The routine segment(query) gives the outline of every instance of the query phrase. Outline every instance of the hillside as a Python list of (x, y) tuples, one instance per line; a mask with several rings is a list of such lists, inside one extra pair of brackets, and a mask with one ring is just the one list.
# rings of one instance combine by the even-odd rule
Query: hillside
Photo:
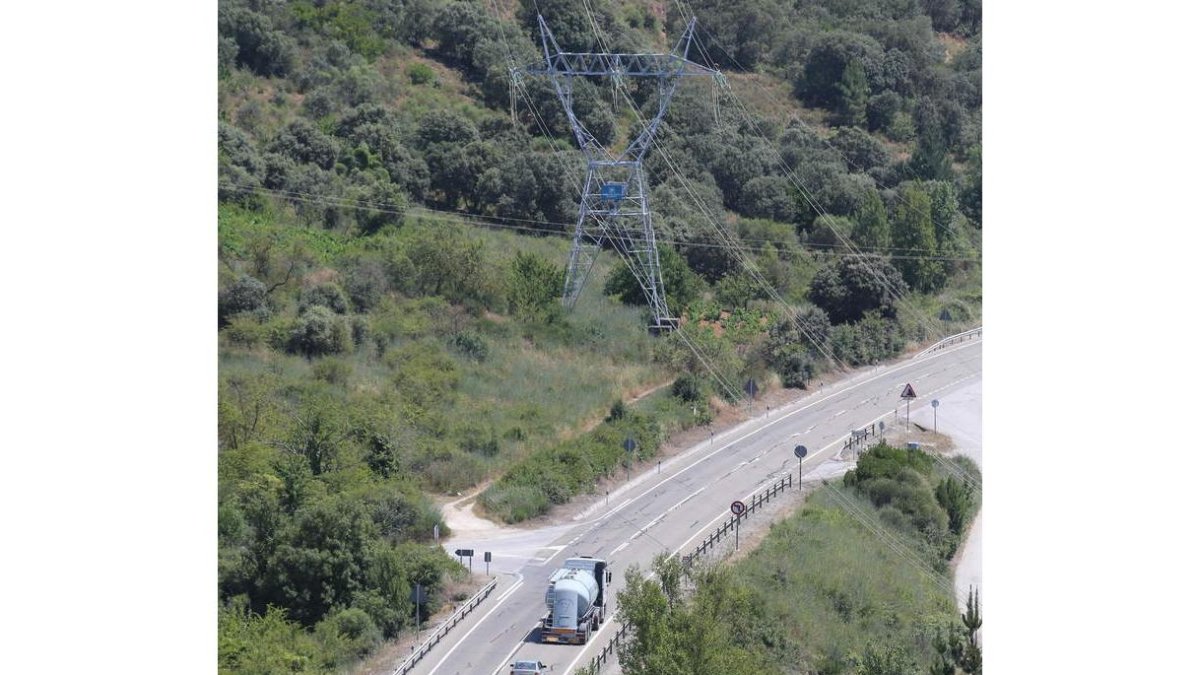
[[(324, 672), (344, 668), (413, 621), (409, 589), (418, 582), (432, 591), (423, 614), (433, 613), (458, 565), (428, 545), (440, 517), (432, 499), (493, 481), (482, 502), (498, 520), (517, 521), (538, 516), (579, 494), (620, 465), (619, 439), (638, 438), (637, 460), (648, 460), (671, 431), (706, 421), (715, 408), (741, 397), (741, 383), (752, 377), (764, 387), (803, 387), (820, 372), (887, 359), (912, 344), (977, 323), (981, 312), (980, 43), (978, 3), (861, 0), (802, 3), (795, 9), (768, 2), (538, 2), (563, 49), (666, 50), (682, 30), (681, 6), (695, 13), (699, 28), (692, 58), (728, 73), (729, 90), (698, 81), (681, 86), (647, 162), (668, 302), (684, 330), (661, 338), (648, 335), (645, 303), (632, 276), (612, 252), (603, 252), (576, 308), (566, 312), (559, 302), (584, 165), (549, 84), (530, 77), (511, 89), (507, 69), (536, 59), (533, 2), (221, 0), (218, 13), (219, 527), (220, 669), (224, 672)], [(638, 128), (633, 105), (650, 106), (646, 91), (580, 81), (576, 109), (601, 142), (616, 148)], [(666, 382), (664, 393), (626, 407), (632, 395)]]

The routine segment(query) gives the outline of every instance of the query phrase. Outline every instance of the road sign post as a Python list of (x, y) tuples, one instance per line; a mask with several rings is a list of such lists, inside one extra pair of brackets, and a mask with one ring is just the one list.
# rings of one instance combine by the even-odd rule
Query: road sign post
[(798, 460), (797, 485), (799, 489), (801, 484), (802, 474), (802, 462), (808, 451), (805, 445), (797, 445), (794, 449), (794, 453)]
[(900, 397), (906, 401), (906, 431), (910, 429), (910, 402), (918, 396), (910, 383), (907, 382)]
[(933, 409), (934, 415), (934, 430), (937, 434), (937, 409), (940, 404), (939, 400), (935, 399), (930, 403)]
[(492, 554), (489, 550), (484, 553), (484, 557), (486, 566), (485, 573), (490, 576), (490, 563), (492, 558)]
[(744, 503), (739, 500), (731, 503), (731, 507), (730, 508), (735, 518), (734, 522), (735, 526), (735, 551), (740, 549), (740, 531), (739, 533), (740, 519), (741, 515), (746, 511), (746, 507)]
[(420, 605), (426, 601), (427, 597), (426, 593), (422, 585), (418, 583), (414, 587), (410, 593), (410, 599), (414, 605), (414, 624), (416, 632), (419, 633), (420, 629), (420, 617), (419, 613)]
[(632, 437), (627, 437), (623, 443), (623, 446), (626, 452), (625, 466), (627, 475), (627, 483), (630, 478), (630, 467), (632, 459), (632, 454), (637, 447), (636, 443)]

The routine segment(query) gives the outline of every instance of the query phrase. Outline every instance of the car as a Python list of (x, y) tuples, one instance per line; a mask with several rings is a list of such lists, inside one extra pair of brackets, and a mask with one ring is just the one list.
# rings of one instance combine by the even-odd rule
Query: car
[(554, 669), (552, 666), (548, 666), (540, 661), (524, 660), (522, 661), (516, 661), (510, 665), (510, 675), (544, 675)]

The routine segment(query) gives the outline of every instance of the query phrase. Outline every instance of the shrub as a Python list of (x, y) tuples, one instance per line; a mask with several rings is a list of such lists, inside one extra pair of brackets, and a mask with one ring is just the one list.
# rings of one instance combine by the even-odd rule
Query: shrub
[(349, 309), (349, 304), (344, 293), (337, 285), (330, 283), (324, 283), (305, 289), (300, 296), (300, 310), (303, 314), (308, 308), (320, 306), (327, 308), (338, 314), (346, 314)]
[(333, 655), (348, 657), (363, 657), (383, 639), (382, 632), (365, 610), (354, 608), (349, 608), (330, 615), (315, 626), (314, 631), (327, 651)]
[(313, 376), (332, 385), (343, 386), (346, 384), (352, 371), (352, 367), (343, 360), (335, 358), (323, 358), (313, 364)]
[(608, 415), (605, 420), (607, 422), (611, 422), (625, 418), (627, 413), (627, 409), (623, 400), (617, 399), (611, 406)]
[(431, 83), (435, 80), (435, 74), (432, 68), (425, 63), (417, 62), (413, 62), (406, 68), (406, 72), (412, 84), (419, 85)]
[(522, 486), (510, 485), (506, 486), (494, 485), (486, 490), (481, 497), (481, 501), (487, 510), (498, 515), (507, 523), (521, 522), (548, 512), (550, 505), (549, 499), (541, 490), (534, 486)]
[(249, 348), (254, 347), (262, 343), (265, 337), (265, 327), (253, 316), (243, 314), (231, 317), (223, 333), (231, 344)]
[(489, 351), (488, 345), (482, 336), (473, 331), (460, 331), (451, 336), (450, 344), (453, 349), (469, 359), (477, 362), (481, 362), (487, 359)]
[(289, 352), (301, 354), (310, 358), (323, 355), (340, 353), (348, 350), (350, 342), (349, 331), (345, 318), (337, 315), (327, 307), (318, 305), (308, 308), (301, 316), (292, 329), (287, 347)]
[(701, 400), (702, 394), (700, 380), (693, 374), (689, 373), (685, 373), (675, 380), (672, 386), (672, 395), (686, 402), (695, 402)]
[(218, 312), (221, 325), (225, 325), (232, 315), (245, 312), (260, 312), (267, 309), (267, 290), (264, 283), (249, 275), (243, 275), (238, 277), (236, 281), (218, 295)]

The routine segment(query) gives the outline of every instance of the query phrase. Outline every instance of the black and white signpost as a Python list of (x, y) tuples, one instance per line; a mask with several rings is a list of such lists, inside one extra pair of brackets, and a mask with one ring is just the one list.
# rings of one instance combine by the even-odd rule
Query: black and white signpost
[(935, 399), (930, 403), (933, 409), (934, 415), (934, 428), (935, 434), (937, 431), (937, 409), (940, 404), (940, 400)]
[(802, 469), (802, 464), (803, 458), (809, 453), (805, 445), (797, 445), (794, 449), (794, 453), (798, 460), (797, 488), (799, 488), (801, 483)]
[(741, 500), (732, 502), (731, 507), (731, 511), (735, 518), (735, 551), (740, 549), (740, 537), (739, 528), (741, 515), (746, 511), (746, 506)]

